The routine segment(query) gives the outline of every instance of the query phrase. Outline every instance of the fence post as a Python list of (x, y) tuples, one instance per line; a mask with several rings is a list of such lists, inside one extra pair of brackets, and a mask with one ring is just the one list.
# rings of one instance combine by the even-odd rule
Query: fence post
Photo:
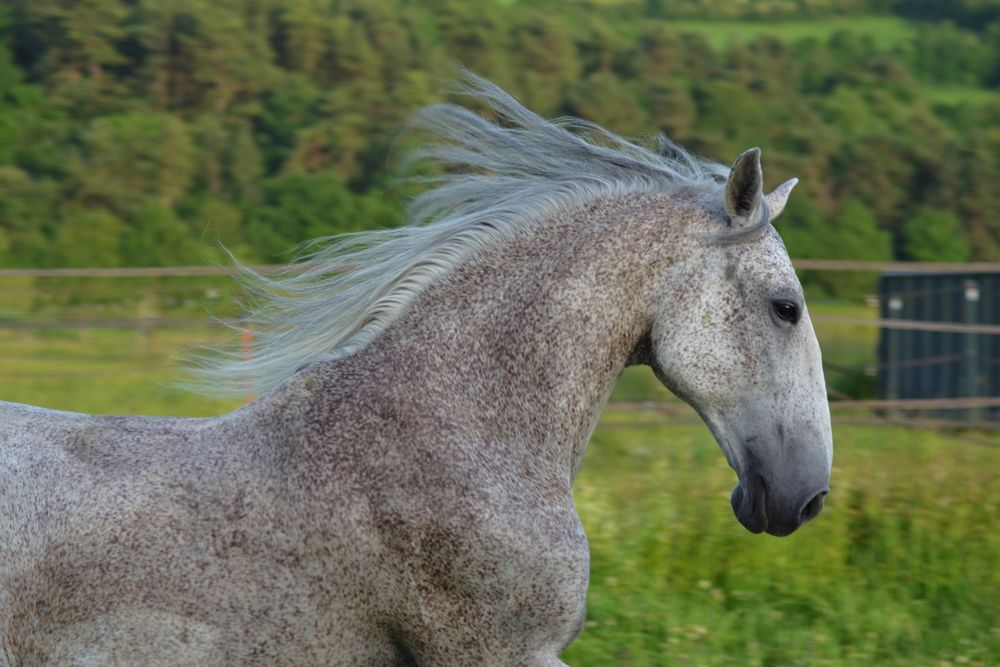
[[(976, 332), (968, 332), (964, 336), (963, 372), (962, 377), (963, 393), (965, 397), (974, 398), (980, 396), (980, 370), (979, 337)], [(964, 287), (964, 324), (975, 325), (979, 323), (979, 312), (980, 292), (978, 284), (975, 280), (966, 280)], [(980, 416), (981, 410), (977, 409), (967, 411), (967, 419), (974, 420)]]
[(147, 355), (154, 355), (158, 353), (158, 345), (156, 335), (156, 321), (160, 316), (159, 297), (155, 286), (151, 286), (148, 290), (144, 291), (136, 309), (137, 327), (140, 350)]
[[(253, 349), (254, 339), (253, 330), (251, 324), (247, 323), (241, 330), (241, 342), (243, 361), (250, 361), (253, 356)], [(251, 376), (247, 376), (245, 380), (246, 384), (246, 403), (252, 402), (256, 399), (255, 384), (255, 378)]]
[[(900, 344), (900, 329), (890, 328), (887, 332), (887, 385), (886, 390), (888, 399), (895, 400), (900, 398), (900, 369), (899, 360), (901, 355)], [(890, 295), (888, 301), (888, 319), (900, 319), (903, 308), (903, 300), (901, 296), (895, 295)]]

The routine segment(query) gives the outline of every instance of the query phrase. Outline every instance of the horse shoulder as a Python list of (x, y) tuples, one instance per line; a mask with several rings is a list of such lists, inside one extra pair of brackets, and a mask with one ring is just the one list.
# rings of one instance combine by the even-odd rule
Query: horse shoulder
[[(484, 450), (481, 457), (449, 454), (430, 458), (425, 465), (407, 469), (405, 483), (380, 489), (372, 509), (383, 548), (383, 572), (390, 574), (383, 589), (392, 602), (392, 617), (410, 651), (431, 661), (448, 661), (439, 651), (460, 645), (475, 655), (476, 650), (505, 651), (514, 646), (545, 646), (557, 654), (578, 632), (583, 618), (589, 565), (587, 543), (568, 488), (541, 494), (538, 486), (489, 468), (485, 442), (479, 444)], [(465, 619), (459, 628), (451, 620), (455, 618)], [(517, 637), (507, 634), (514, 627)]]

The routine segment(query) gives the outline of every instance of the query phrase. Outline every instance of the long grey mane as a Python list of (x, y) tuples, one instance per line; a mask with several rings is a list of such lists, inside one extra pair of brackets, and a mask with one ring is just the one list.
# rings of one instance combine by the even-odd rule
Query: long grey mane
[(413, 125), (427, 141), (407, 157), (406, 164), (434, 174), (413, 179), (430, 185), (407, 206), (407, 224), (397, 228), (374, 230), (321, 240), (317, 248), (274, 276), (262, 275), (240, 266), (240, 278), (252, 292), (254, 304), (247, 316), (256, 337), (251, 355), (239, 350), (221, 352), (199, 359), (197, 387), (210, 393), (234, 395), (271, 390), (302, 368), (322, 360), (348, 355), (369, 343), (404, 311), (428, 286), (475, 253), (504, 242), (517, 232), (559, 211), (571, 210), (594, 200), (634, 192), (669, 192), (718, 189), (730, 171), (727, 166), (702, 160), (660, 135), (647, 146), (629, 141), (591, 123), (575, 119), (544, 120), (490, 82), (463, 71), (462, 91), (497, 119), (494, 123), (477, 113), (453, 104), (440, 104), (415, 115)]

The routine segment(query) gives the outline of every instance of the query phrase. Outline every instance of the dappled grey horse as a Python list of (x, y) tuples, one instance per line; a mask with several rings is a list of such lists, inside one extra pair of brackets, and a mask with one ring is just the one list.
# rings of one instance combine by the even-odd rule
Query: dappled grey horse
[(491, 84), (469, 76), (465, 90), (498, 119), (495, 123), (453, 104), (430, 108), (416, 119), (431, 140), (413, 157), (433, 184), (410, 206), (411, 225), (333, 240), (283, 276), (248, 278), (258, 291), (260, 344), (251, 359), (222, 357), (201, 370), (204, 384), (241, 392), (251, 377), (266, 393), (232, 414), (206, 419), (91, 416), (0, 402), (0, 665), (553, 665), (582, 626), (588, 574), (588, 544), (574, 508), (571, 485), (603, 405), (625, 366), (643, 363), (702, 416), (740, 479), (731, 498), (737, 518), (748, 530), (786, 536), (820, 511), (830, 475), (832, 443), (820, 353), (798, 281), (772, 222), (782, 209), (795, 181), (763, 195), (759, 150), (747, 150), (730, 169), (694, 157), (665, 139), (652, 148), (635, 145), (583, 121), (545, 122)]

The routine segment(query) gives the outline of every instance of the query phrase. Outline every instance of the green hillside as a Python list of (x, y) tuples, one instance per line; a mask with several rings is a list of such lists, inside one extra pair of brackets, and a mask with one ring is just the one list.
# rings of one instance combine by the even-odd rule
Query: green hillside
[[(395, 0), (127, 1), (15, 0), (0, 10), (0, 267), (200, 264), (218, 259), (220, 242), (248, 261), (285, 261), (291, 248), (308, 238), (399, 223), (402, 194), (394, 166), (408, 143), (398, 136), (409, 112), (443, 99), (455, 61), (494, 79), (543, 115), (581, 115), (632, 137), (660, 131), (705, 155), (727, 162), (749, 146), (762, 145), (769, 184), (797, 175), (803, 182), (781, 222), (792, 255), (881, 259), (1000, 260), (1000, 189), (1000, 97), (1000, 11), (996, 2), (824, 1), (733, 3), (699, 0), (679, 2), (501, 2), (483, 5), (447, 0), (420, 3)], [(849, 297), (870, 290), (870, 277), (845, 281), (810, 276), (813, 287)]]

